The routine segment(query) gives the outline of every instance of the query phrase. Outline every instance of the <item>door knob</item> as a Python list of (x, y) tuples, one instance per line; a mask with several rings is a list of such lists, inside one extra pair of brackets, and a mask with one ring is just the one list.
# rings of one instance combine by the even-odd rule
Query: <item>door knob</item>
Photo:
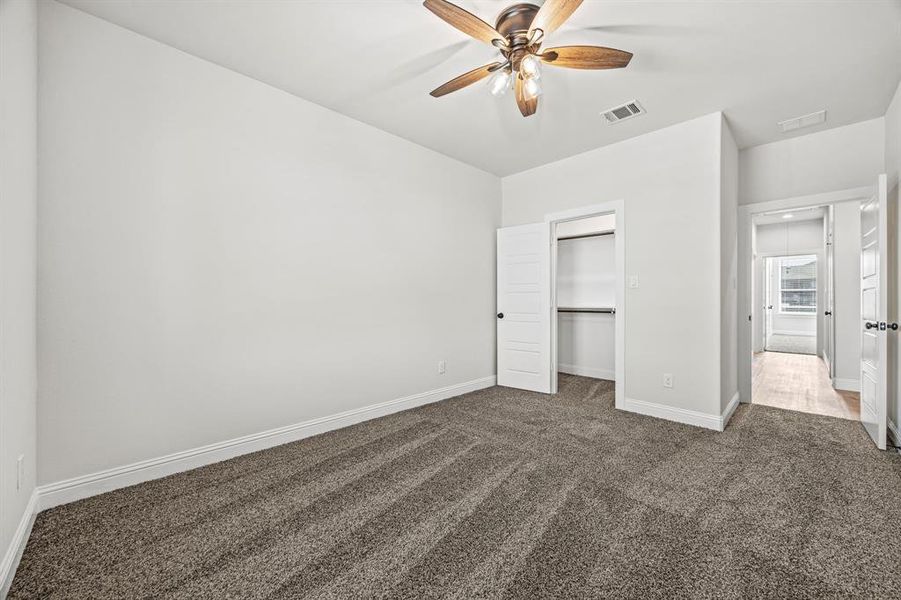
[(831, 316), (833, 314), (832, 311), (826, 311), (823, 313), (827, 316)]
[(773, 308), (773, 306), (772, 305), (768, 305), (767, 308), (768, 310), (772, 310)]
[(866, 329), (878, 329), (879, 325), (877, 322), (866, 322), (865, 325)]
[(501, 312), (497, 314), (497, 318), (499, 319), (503, 319), (504, 317), (504, 313)]
[(893, 331), (897, 331), (899, 327), (898, 323), (889, 323), (891, 324), (887, 324), (887, 328), (893, 330)]

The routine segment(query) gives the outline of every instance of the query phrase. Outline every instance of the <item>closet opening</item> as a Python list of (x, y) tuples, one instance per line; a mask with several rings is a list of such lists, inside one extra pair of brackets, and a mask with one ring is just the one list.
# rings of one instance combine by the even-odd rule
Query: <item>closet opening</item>
[(614, 211), (551, 221), (551, 328), (552, 358), (551, 373), (552, 393), (556, 393), (560, 374), (584, 377), (612, 382), (616, 389), (615, 405), (619, 408), (624, 399), (622, 391), (622, 345), (617, 343), (622, 327), (621, 285), (622, 271), (622, 240), (618, 238), (621, 216)]

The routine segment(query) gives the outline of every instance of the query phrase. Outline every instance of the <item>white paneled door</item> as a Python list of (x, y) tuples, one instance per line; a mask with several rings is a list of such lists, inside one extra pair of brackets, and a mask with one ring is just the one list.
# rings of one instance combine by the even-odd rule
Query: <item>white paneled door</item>
[(549, 235), (550, 227), (547, 222), (499, 229), (497, 233), (497, 353), (498, 385), (546, 393), (551, 392), (550, 335), (550, 250)]
[(887, 365), (888, 270), (889, 265), (888, 248), (888, 224), (887, 179), (885, 174), (879, 176), (876, 192), (873, 197), (861, 204), (861, 344), (860, 413), (861, 423), (878, 448), (885, 450), (887, 441)]

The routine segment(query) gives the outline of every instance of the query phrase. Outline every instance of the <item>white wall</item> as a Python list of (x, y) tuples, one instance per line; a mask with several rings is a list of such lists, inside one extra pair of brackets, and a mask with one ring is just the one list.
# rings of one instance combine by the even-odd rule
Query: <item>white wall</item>
[[(67, 7), (49, 1), (42, 4), (40, 39), (39, 360), (40, 483), (48, 483), (495, 374), (495, 230), (500, 224), (500, 183), (498, 178), (275, 89)], [(437, 374), (437, 361), (447, 360), (447, 374)]]
[(746, 204), (873, 185), (878, 174), (883, 172), (885, 131), (883, 118), (870, 120), (745, 149), (740, 152), (740, 186), (739, 203)]
[(823, 218), (798, 221), (787, 220), (783, 223), (763, 224), (757, 226), (757, 252), (772, 254), (779, 253), (786, 255), (822, 250), (824, 242)]
[(559, 313), (558, 318), (558, 371), (568, 373), (615, 381), (615, 316), (611, 314), (569, 313)]
[[(615, 257), (615, 239), (613, 235), (559, 241), (557, 248), (557, 307), (615, 307), (616, 278)], [(558, 369), (563, 372), (613, 380), (615, 376), (615, 316), (610, 314), (572, 313), (558, 313)]]
[[(29, 523), (27, 507), (35, 486), (36, 442), (35, 406), (36, 398), (35, 302), (36, 286), (36, 141), (37, 9), (33, 0), (0, 0), (0, 555), (4, 556), (2, 571), (9, 569), (16, 560), (14, 544), (17, 529), (23, 521)], [(24, 476), (17, 490), (17, 459), (24, 455)]]
[[(901, 188), (898, 181), (901, 176), (901, 82), (898, 87), (885, 116), (885, 171), (888, 176), (889, 200), (893, 203), (895, 221), (894, 226), (895, 235), (893, 239), (895, 254), (895, 280), (894, 311), (888, 318), (898, 321), (901, 317), (901, 278), (898, 274), (898, 269), (901, 269), (901, 234)], [(891, 373), (890, 385), (895, 397), (891, 399), (889, 415), (891, 422), (895, 429), (895, 444), (901, 444), (901, 353), (898, 348), (899, 336), (889, 337), (893, 347), (896, 367)]]
[[(503, 224), (508, 226), (542, 221), (546, 214), (623, 198), (626, 224), (617, 223), (617, 235), (625, 234), (626, 276), (639, 278), (639, 289), (626, 289), (625, 392), (627, 398), (718, 416), (721, 410), (720, 361), (721, 300), (720, 271), (720, 171), (722, 116), (717, 113), (503, 178)], [(664, 372), (675, 376), (672, 390), (661, 386)]]
[(834, 302), (833, 319), (835, 331), (835, 362), (833, 373), (837, 388), (855, 390), (859, 385), (861, 341), (860, 336), (860, 239), (860, 201), (849, 201), (836, 203), (834, 209), (833, 253), (834, 259)]
[(721, 254), (720, 258), (721, 314), (721, 393), (721, 411), (725, 411), (729, 403), (738, 391), (738, 321), (737, 310), (738, 238), (737, 233), (739, 178), (739, 152), (735, 139), (724, 117), (722, 123), (720, 169), (721, 200), (720, 223), (720, 232)]
[(603, 236), (559, 241), (557, 247), (557, 305), (564, 307), (615, 307), (615, 286), (616, 282), (615, 263), (615, 235)]

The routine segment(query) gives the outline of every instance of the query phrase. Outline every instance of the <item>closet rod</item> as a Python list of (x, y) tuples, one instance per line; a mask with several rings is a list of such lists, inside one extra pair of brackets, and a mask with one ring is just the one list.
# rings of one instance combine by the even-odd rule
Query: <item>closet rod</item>
[(593, 233), (561, 237), (557, 237), (557, 241), (570, 240), (588, 238), (610, 235), (614, 235), (616, 231), (605, 231), (607, 232)]
[(558, 307), (556, 312), (577, 313), (602, 313), (615, 314), (616, 310), (615, 308), (589, 308), (567, 307)]

